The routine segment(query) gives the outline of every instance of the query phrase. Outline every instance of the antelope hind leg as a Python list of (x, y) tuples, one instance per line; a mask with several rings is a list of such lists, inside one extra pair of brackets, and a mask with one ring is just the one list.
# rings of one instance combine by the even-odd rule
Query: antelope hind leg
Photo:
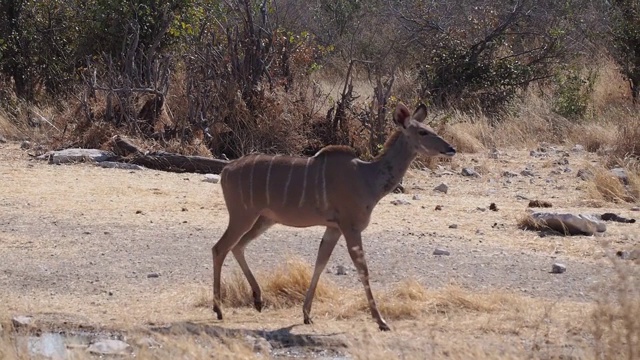
[(246, 261), (244, 254), (245, 248), (250, 242), (258, 237), (276, 223), (265, 217), (260, 217), (249, 231), (243, 235), (239, 242), (233, 247), (232, 252), (242, 271), (251, 287), (254, 301), (254, 306), (257, 311), (261, 312), (263, 305), (260, 286), (252, 273)]
[(384, 331), (388, 331), (391, 329), (382, 317), (378, 309), (371, 290), (369, 282), (369, 273), (363, 250), (362, 243), (361, 232), (353, 230), (348, 232), (343, 230), (346, 239), (348, 251), (354, 265), (358, 271), (362, 283), (364, 287), (366, 296), (369, 304), (372, 316), (377, 322), (380, 330)]
[(327, 227), (320, 244), (316, 261), (314, 272), (310, 284), (310, 286), (306, 294), (303, 306), (304, 324), (311, 324), (310, 312), (318, 281), (342, 233), (338, 228)]
[(218, 320), (222, 320), (223, 318), (220, 306), (221, 306), (221, 292), (220, 288), (221, 284), (221, 271), (223, 263), (229, 251), (238, 243), (240, 239), (254, 224), (257, 219), (257, 216), (249, 218), (235, 217), (230, 214), (229, 225), (222, 236), (212, 248), (213, 268), (213, 310), (217, 315)]

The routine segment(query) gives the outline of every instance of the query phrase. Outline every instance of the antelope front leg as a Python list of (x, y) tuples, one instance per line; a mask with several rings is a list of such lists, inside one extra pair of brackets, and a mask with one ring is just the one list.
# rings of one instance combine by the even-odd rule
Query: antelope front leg
[(221, 303), (221, 272), (224, 261), (229, 251), (238, 243), (240, 239), (254, 224), (257, 219), (257, 216), (243, 218), (230, 216), (229, 224), (225, 232), (218, 242), (212, 247), (213, 267), (213, 293), (214, 297), (213, 302), (214, 304), (213, 309), (217, 316), (218, 320), (222, 320)]
[(304, 324), (311, 324), (312, 322), (310, 315), (311, 308), (317, 285), (320, 277), (342, 233), (338, 228), (327, 227), (320, 244), (317, 257), (313, 276), (312, 277), (309, 288), (306, 294), (303, 306)]
[(263, 233), (272, 226), (274, 222), (264, 217), (260, 217), (249, 231), (244, 235), (242, 237), (232, 250), (234, 256), (252, 289), (254, 301), (254, 306), (257, 311), (261, 312), (263, 305), (260, 286), (253, 275), (246, 261), (244, 254), (245, 249), (248, 244)]
[(372, 316), (377, 321), (380, 330), (389, 332), (390, 328), (382, 317), (375, 302), (369, 283), (369, 273), (364, 254), (362, 243), (361, 232), (354, 230), (345, 231), (345, 229), (343, 229), (350, 257), (359, 273), (360, 279), (363, 284)]

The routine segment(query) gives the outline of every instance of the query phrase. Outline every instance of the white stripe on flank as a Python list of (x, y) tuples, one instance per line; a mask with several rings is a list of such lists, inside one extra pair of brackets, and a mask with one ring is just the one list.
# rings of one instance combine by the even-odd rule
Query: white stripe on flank
[(329, 208), (328, 207), (327, 193), (326, 186), (326, 167), (327, 157), (324, 157), (322, 168), (322, 182), (323, 202), (323, 209)]
[(307, 178), (309, 166), (309, 164), (312, 158), (310, 156), (307, 160), (305, 167), (305, 169), (303, 181), (303, 187), (301, 197), (299, 203), (299, 207), (302, 207), (303, 205), (306, 189), (307, 182)]
[(261, 155), (256, 155), (253, 162), (251, 169), (250, 176), (250, 207), (253, 207), (254, 205), (254, 191), (253, 182), (255, 166), (257, 161), (260, 156)]
[(240, 200), (244, 208), (247, 209), (247, 204), (245, 203), (244, 194), (244, 190), (242, 182), (243, 178), (242, 174), (244, 169), (244, 166), (241, 166), (239, 172), (240, 170), (240, 173), (238, 177), (238, 189), (240, 193)]
[(290, 169), (287, 180), (285, 184), (284, 192), (283, 197), (283, 206), (286, 206), (287, 197), (288, 193), (288, 188), (291, 180), (294, 167), (294, 162), (292, 159), (292, 161), (289, 166), (290, 166)]
[(279, 155), (276, 155), (272, 157), (270, 161), (267, 173), (266, 182), (266, 205), (268, 206), (270, 203), (270, 191), (269, 187), (270, 181), (270, 176), (273, 163), (274, 159)]

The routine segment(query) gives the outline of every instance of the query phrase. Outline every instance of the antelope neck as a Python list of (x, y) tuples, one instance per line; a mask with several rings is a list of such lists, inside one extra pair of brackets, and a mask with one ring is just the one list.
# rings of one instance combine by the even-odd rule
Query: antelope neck
[(399, 184), (409, 167), (411, 163), (417, 155), (417, 150), (408, 141), (404, 133), (392, 135), (391, 143), (386, 144), (383, 154), (379, 156), (372, 161), (364, 164), (365, 179), (368, 179), (369, 184), (375, 198), (378, 201), (394, 189)]

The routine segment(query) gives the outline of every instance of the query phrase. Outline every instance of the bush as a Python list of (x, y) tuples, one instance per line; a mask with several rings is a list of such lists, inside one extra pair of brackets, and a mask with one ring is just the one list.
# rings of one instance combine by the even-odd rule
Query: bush
[(553, 111), (560, 115), (572, 120), (582, 119), (586, 114), (589, 106), (590, 96), (593, 91), (596, 78), (596, 72), (591, 71), (585, 76), (581, 75), (579, 71), (574, 70), (570, 70), (559, 74), (555, 77), (556, 89), (553, 101)]

